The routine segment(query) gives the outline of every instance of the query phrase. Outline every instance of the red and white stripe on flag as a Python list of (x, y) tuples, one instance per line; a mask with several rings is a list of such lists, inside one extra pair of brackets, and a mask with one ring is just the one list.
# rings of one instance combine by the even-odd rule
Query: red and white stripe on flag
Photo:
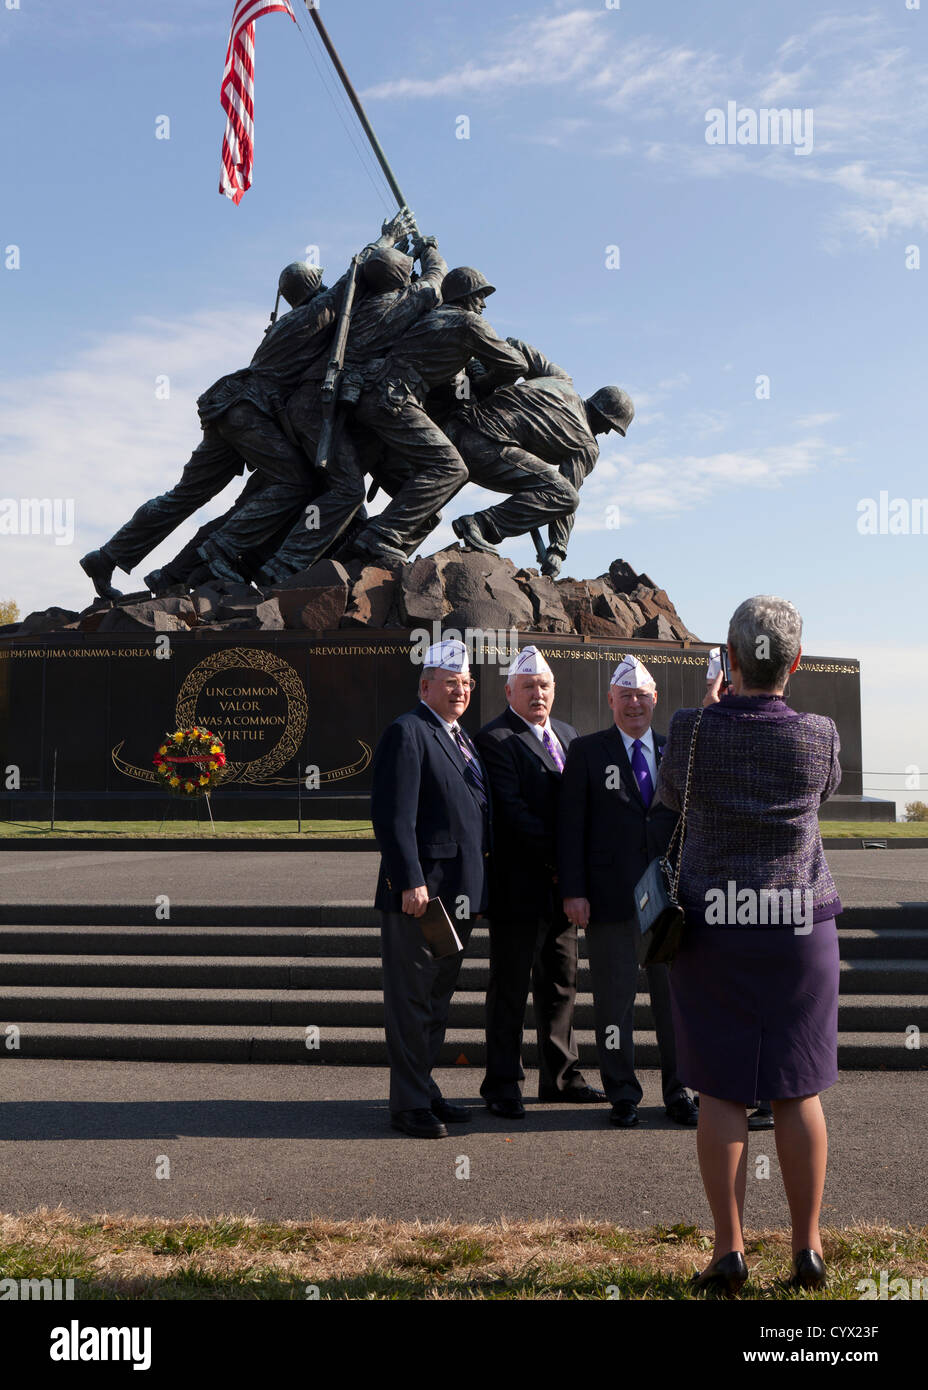
[(237, 205), (252, 181), (254, 138), (254, 23), (257, 18), (276, 11), (287, 13), (296, 22), (289, 0), (236, 0), (221, 86), (220, 102), (228, 117), (222, 144), (222, 163), (219, 190)]

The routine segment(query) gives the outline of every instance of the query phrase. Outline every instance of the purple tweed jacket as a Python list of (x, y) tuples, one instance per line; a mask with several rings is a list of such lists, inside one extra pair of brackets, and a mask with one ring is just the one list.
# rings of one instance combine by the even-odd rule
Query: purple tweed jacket
[[(678, 894), (689, 921), (744, 927), (775, 925), (772, 891), (766, 895), (767, 906), (752, 914), (750, 893), (737, 897), (744, 890), (789, 890), (803, 909), (811, 902), (813, 923), (840, 913), (841, 905), (825, 858), (817, 816), (820, 803), (833, 793), (840, 781), (839, 740), (834, 722), (828, 717), (794, 711), (779, 696), (727, 696), (705, 709), (696, 742)], [(682, 809), (689, 751), (696, 710), (683, 708), (673, 715), (659, 771), (657, 795), (674, 810)], [(721, 918), (718, 909), (723, 895), (729, 911)]]

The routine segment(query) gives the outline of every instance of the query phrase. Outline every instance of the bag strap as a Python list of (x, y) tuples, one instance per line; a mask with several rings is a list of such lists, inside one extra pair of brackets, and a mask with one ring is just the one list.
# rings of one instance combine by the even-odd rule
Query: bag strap
[(664, 856), (664, 863), (667, 865), (675, 843), (679, 836), (679, 845), (670, 893), (672, 901), (676, 904), (682, 857), (684, 835), (696, 740), (704, 708), (699, 708), (692, 731), (682, 809), (678, 820)]

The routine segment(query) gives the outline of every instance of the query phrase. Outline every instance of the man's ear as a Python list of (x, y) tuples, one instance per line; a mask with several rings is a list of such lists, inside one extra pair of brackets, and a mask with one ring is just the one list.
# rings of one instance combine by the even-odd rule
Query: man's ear
[(801, 660), (802, 650), (801, 645), (788, 674), (794, 673), (797, 669)]

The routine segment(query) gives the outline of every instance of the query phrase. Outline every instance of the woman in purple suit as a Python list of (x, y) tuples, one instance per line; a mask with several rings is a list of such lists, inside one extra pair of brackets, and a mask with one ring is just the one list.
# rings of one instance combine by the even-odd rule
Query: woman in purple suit
[[(834, 918), (842, 909), (824, 855), (816, 813), (841, 780), (838, 734), (831, 718), (792, 711), (782, 694), (800, 659), (801, 617), (791, 603), (761, 595), (741, 603), (732, 617), (727, 638), (732, 685), (720, 698), (721, 676), (710, 687), (695, 743), (679, 887), (686, 918), (682, 944), (669, 974), (680, 1078), (700, 1094), (697, 1146), (700, 1168), (715, 1227), (715, 1250), (709, 1268), (693, 1278), (692, 1289), (735, 1293), (746, 1280), (743, 1229), (747, 1160), (747, 1107), (772, 1098), (777, 1151), (791, 1216), (793, 1243), (792, 1287), (818, 1288), (825, 1283), (819, 1220), (826, 1171), (827, 1137), (819, 1093), (837, 1081), (838, 938)], [(659, 773), (657, 793), (671, 808), (682, 810), (695, 709), (674, 714)]]

